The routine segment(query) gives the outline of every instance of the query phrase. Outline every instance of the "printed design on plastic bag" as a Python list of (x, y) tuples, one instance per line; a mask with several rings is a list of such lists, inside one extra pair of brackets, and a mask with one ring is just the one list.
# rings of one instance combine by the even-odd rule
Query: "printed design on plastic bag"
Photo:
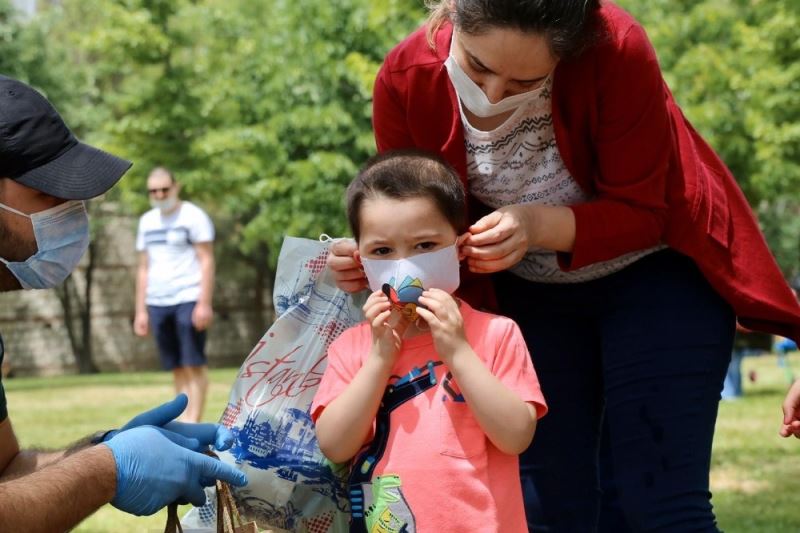
[[(286, 238), (281, 251), (273, 295), (277, 318), (244, 360), (231, 391), (229, 402), (221, 418), (221, 423), (232, 430), (236, 438), (234, 446), (219, 458), (248, 474), (249, 484), (232, 492), (241, 514), (262, 528), (300, 533), (331, 533), (347, 529), (349, 504), (346, 491), (347, 467), (331, 464), (320, 452), (309, 409), (327, 363), (327, 348), (339, 334), (362, 319), (360, 308), (350, 296), (336, 287), (332, 275), (326, 267), (327, 245), (306, 239)], [(217, 514), (210, 504), (184, 516), (184, 526), (211, 526)]]
[[(256, 475), (268, 475), (274, 478), (272, 485), (281, 480), (291, 486), (291, 500), (282, 505), (258, 495), (258, 490), (251, 490), (247, 487), (235, 490), (234, 495), (244, 515), (260, 524), (269, 524), (291, 531), (304, 531), (324, 533), (338, 529), (329, 529), (338, 515), (321, 507), (321, 499), (327, 501), (328, 509), (332, 508), (338, 510), (340, 523), (348, 510), (346, 487), (346, 467), (330, 463), (321, 455), (308, 409), (284, 408), (279, 411), (281, 418), (260, 418), (259, 411), (254, 411), (241, 422), (236, 420), (242, 412), (242, 401), (229, 405), (223, 418), (228, 423), (233, 423), (232, 430), (235, 437), (235, 445), (227, 452), (237, 464), (251, 468), (243, 468), (251, 478)], [(308, 500), (316, 500), (311, 508), (322, 508), (319, 514), (311, 514), (303, 503)], [(253, 469), (263, 473), (255, 474)]]
[[(308, 300), (316, 284), (316, 280), (326, 267), (327, 253), (327, 247), (314, 257), (304, 262), (303, 265), (292, 282), (282, 284), (280, 279), (276, 279), (276, 282), (274, 302), (275, 312), (277, 316), (283, 315), (288, 309), (296, 305), (302, 301)], [(345, 300), (347, 295), (342, 292), (337, 290), (332, 292), (339, 294), (341, 300)], [(336, 307), (341, 310), (344, 304)], [(302, 284), (306, 278), (309, 278), (307, 282)], [(323, 296), (322, 294), (318, 292), (317, 296)]]
[[(229, 451), (238, 464), (245, 463), (262, 470), (268, 470), (277, 477), (299, 485), (307, 485), (313, 493), (328, 498), (335, 508), (343, 512), (347, 510), (347, 499), (343, 468), (325, 460), (321, 462), (313, 424), (307, 411), (291, 408), (283, 410), (283, 418), (274, 423), (268, 420), (258, 422), (255, 416), (248, 417), (241, 429), (233, 428), (233, 432), (236, 437), (236, 443)], [(302, 517), (301, 513), (289, 505), (284, 508), (276, 507), (265, 500), (248, 494), (247, 488), (237, 490), (241, 502), (257, 520), (261, 518), (268, 523), (277, 523), (289, 529), (294, 528)]]

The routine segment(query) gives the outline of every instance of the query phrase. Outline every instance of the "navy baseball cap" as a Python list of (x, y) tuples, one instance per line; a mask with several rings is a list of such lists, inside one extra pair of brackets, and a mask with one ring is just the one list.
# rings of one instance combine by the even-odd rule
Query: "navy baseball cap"
[(132, 163), (81, 142), (71, 132), (53, 106), (38, 92), (22, 82), (0, 75), (0, 177), (10, 178), (21, 184), (58, 198), (70, 200), (81, 200), (93, 198), (104, 193), (114, 185), (130, 167)]

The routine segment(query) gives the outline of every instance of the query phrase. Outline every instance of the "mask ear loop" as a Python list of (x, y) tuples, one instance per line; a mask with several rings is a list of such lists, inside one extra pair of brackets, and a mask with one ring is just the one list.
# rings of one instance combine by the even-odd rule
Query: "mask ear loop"
[(1, 208), (17, 215), (28, 218), (28, 219), (32, 219), (32, 215), (24, 213), (5, 204), (1, 203), (0, 204), (0, 208)]
[[(353, 240), (347, 237), (339, 237), (335, 238), (325, 233), (321, 233), (318, 238), (318, 241), (325, 244), (333, 244), (340, 241), (345, 240)], [(367, 277), (359, 257), (358, 261), (361, 272)]]
[(333, 243), (338, 242), (344, 240), (353, 240), (352, 238), (346, 237), (332, 237), (326, 233), (321, 233), (318, 238), (318, 241), (324, 243)]

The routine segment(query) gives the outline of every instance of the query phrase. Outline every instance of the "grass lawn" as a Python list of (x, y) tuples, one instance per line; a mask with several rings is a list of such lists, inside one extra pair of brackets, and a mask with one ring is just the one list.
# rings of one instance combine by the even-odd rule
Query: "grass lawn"
[[(745, 397), (721, 404), (715, 442), (711, 480), (714, 503), (721, 529), (729, 533), (750, 532), (775, 533), (800, 531), (800, 442), (794, 439), (781, 439), (777, 434), (781, 416), (780, 405), (787, 385), (784, 371), (778, 367), (774, 356), (746, 357), (742, 366), (745, 377), (753, 369), (757, 374), (756, 382), (745, 382)], [(23, 447), (61, 447), (99, 429), (118, 427), (134, 415), (172, 397), (171, 375), (164, 373), (137, 373), (47, 378), (18, 378), (5, 380), (11, 418)], [(166, 518), (164, 512), (145, 518), (133, 517), (106, 505), (77, 528), (76, 532), (162, 531)], [(211, 389), (204, 419), (216, 421), (226, 403), (230, 386), (236, 374), (236, 369), (220, 369), (211, 371)], [(795, 354), (789, 359), (800, 376), (800, 354)]]

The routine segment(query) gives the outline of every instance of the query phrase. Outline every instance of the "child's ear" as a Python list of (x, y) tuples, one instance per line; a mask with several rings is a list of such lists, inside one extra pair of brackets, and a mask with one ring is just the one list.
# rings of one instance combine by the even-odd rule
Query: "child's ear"
[(458, 253), (458, 260), (461, 261), (465, 259), (466, 255), (462, 252), (462, 248), (465, 242), (470, 235), (470, 232), (466, 232), (458, 237), (456, 243), (455, 242)]

